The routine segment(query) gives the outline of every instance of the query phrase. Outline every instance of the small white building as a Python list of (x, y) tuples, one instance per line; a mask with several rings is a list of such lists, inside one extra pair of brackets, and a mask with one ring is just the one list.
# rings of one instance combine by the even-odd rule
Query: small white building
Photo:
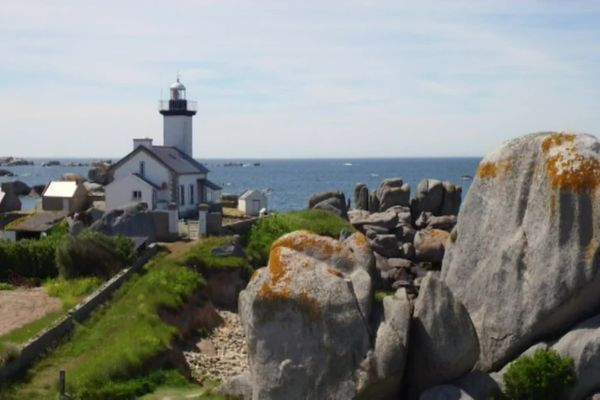
[(42, 209), (46, 211), (64, 211), (68, 213), (72, 213), (85, 210), (88, 206), (87, 191), (84, 185), (75, 181), (51, 181), (45, 189), (42, 195)]
[(145, 202), (151, 210), (160, 209), (168, 209), (170, 204), (175, 204), (179, 214), (184, 216), (197, 213), (198, 204), (218, 201), (222, 188), (207, 179), (208, 169), (193, 158), (192, 147), (193, 140), (192, 119), (196, 112), (195, 102), (186, 100), (185, 87), (178, 79), (170, 88), (170, 100), (161, 102), (159, 109), (163, 117), (163, 146), (153, 145), (152, 139), (133, 139), (134, 149), (110, 168), (114, 180), (105, 188), (106, 210), (119, 208), (135, 202)]
[(253, 189), (248, 190), (239, 197), (238, 202), (238, 210), (244, 213), (244, 215), (251, 216), (259, 216), (261, 208), (267, 209), (267, 198), (265, 194), (260, 191)]

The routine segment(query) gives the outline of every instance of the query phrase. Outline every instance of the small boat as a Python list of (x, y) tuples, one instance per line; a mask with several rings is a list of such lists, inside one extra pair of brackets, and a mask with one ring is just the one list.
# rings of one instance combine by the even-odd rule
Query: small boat
[(472, 180), (473, 178), (473, 176), (469, 175), (463, 175), (459, 178), (462, 180)]
[(345, 166), (352, 166), (353, 164), (348, 162), (343, 164)]
[(370, 176), (373, 177), (379, 177), (379, 174), (373, 173), (371, 173)]

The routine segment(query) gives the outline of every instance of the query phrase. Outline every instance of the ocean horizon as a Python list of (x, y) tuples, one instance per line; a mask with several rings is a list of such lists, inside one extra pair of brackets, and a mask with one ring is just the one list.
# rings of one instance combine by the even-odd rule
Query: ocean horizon
[[(422, 179), (431, 178), (446, 180), (462, 186), (464, 197), (472, 182), (467, 178), (473, 175), (481, 157), (408, 157), (406, 158), (287, 158), (283, 159), (263, 158), (214, 158), (198, 159), (210, 169), (209, 179), (223, 187), (223, 193), (241, 194), (248, 189), (259, 189), (267, 194), (269, 201), (269, 209), (283, 211), (306, 208), (309, 196), (319, 191), (336, 190), (343, 191), (348, 198), (353, 199), (354, 187), (358, 182), (365, 183), (373, 190), (385, 178), (400, 177), (411, 186), (412, 194)], [(0, 183), (17, 179), (31, 185), (44, 185), (52, 180), (59, 179), (64, 173), (77, 173), (86, 178), (89, 166), (77, 166), (77, 164), (89, 164), (100, 159), (115, 161), (119, 158), (53, 158), (36, 157), (24, 159), (35, 162), (33, 166), (1, 167), (12, 172), (15, 177), (0, 177)], [(22, 199), (24, 209), (30, 209), (34, 207), (36, 199), (26, 197)], [(40, 164), (51, 161), (58, 161), (61, 165), (44, 167)]]

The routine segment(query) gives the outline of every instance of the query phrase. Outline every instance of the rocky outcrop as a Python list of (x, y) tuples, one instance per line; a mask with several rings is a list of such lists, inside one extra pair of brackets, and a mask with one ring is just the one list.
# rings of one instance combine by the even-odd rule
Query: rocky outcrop
[(411, 329), (406, 381), (406, 388), (409, 398), (417, 398), (422, 391), (435, 385), (447, 382), (460, 377), (472, 369), (479, 356), (479, 345), (476, 333), (466, 308), (458, 301), (444, 283), (430, 273), (423, 279), (419, 296), (416, 301)]
[(462, 197), (462, 188), (447, 181), (443, 182), (435, 179), (425, 179), (420, 182), (415, 193), (415, 197), (411, 202), (411, 209), (415, 217), (420, 215), (423, 212), (430, 212), (434, 215), (454, 215), (458, 214)]
[(22, 204), (18, 197), (12, 192), (11, 187), (7, 187), (8, 192), (3, 190), (5, 189), (0, 189), (0, 213), (2, 213), (21, 210)]
[(600, 275), (597, 267), (600, 254), (600, 213), (596, 212), (596, 198), (600, 183), (600, 144), (594, 136), (559, 133), (538, 133), (511, 140), (485, 157), (478, 167), (476, 177), (462, 206), (455, 231), (448, 242), (442, 269), (443, 280), (469, 311), (480, 340), (481, 352), (479, 367), (485, 370), (501, 366), (543, 336), (566, 330), (571, 324), (589, 315), (600, 306)]
[(551, 347), (563, 356), (568, 356), (573, 359), (576, 378), (576, 382), (575, 387), (570, 390), (568, 394), (568, 399), (584, 399), (593, 394), (600, 389), (600, 315), (583, 322), (570, 331)]
[(415, 258), (420, 261), (426, 261), (434, 263), (441, 263), (444, 256), (445, 247), (450, 235), (447, 231), (436, 229), (425, 229), (417, 232), (414, 238)]
[(103, 185), (108, 185), (112, 180), (112, 174), (110, 170), (113, 163), (106, 161), (98, 161), (93, 163), (88, 173), (88, 177), (89, 181)]
[(131, 237), (148, 237), (150, 242), (155, 241), (157, 237), (157, 230), (155, 226), (154, 219), (152, 211), (148, 210), (147, 204), (143, 203), (137, 203), (130, 206), (119, 209), (115, 209), (107, 212), (98, 220), (91, 225), (90, 229), (110, 235), (123, 235)]
[(354, 192), (354, 199), (355, 209), (360, 210), (369, 210), (369, 191), (366, 185), (362, 183), (358, 183), (355, 187)]
[(31, 191), (31, 187), (25, 183), (19, 180), (14, 180), (16, 181), (6, 182), (2, 183), (0, 186), (2, 190), (7, 193), (12, 193), (17, 196), (27, 196)]
[(412, 313), (412, 307), (405, 290), (401, 289), (392, 296), (388, 296), (383, 299), (384, 318), (377, 331), (374, 349), (368, 353), (367, 357), (363, 362), (358, 374), (358, 391), (362, 399), (385, 399), (399, 396), (403, 377), (408, 348), (408, 342), (410, 330), (410, 317)]
[(451, 385), (440, 385), (427, 390), (419, 396), (419, 400), (478, 400), (471, 396), (459, 387)]
[(410, 202), (410, 185), (403, 183), (402, 178), (390, 178), (382, 181), (380, 185), (375, 191), (375, 195), (378, 199), (379, 211), (381, 212), (395, 206), (399, 206), (408, 207)]
[(281, 237), (272, 246), (268, 267), (257, 270), (247, 287), (240, 295), (239, 301), (240, 315), (247, 339), (253, 398), (286, 399), (324, 398), (333, 399), (344, 399), (353, 398), (357, 392), (354, 376), (359, 364), (365, 357), (370, 347), (368, 319), (372, 295), (372, 289), (369, 272), (373, 267), (373, 260), (367, 266), (358, 260), (372, 259), (364, 236), (356, 234), (343, 242), (305, 232), (296, 232)]
[(0, 177), (13, 177), (14, 175), (11, 171), (3, 169), (0, 169)]
[(348, 219), (348, 215), (349, 203), (347, 203), (344, 193), (335, 191), (325, 192), (318, 193), (310, 197), (308, 209), (319, 209), (331, 212), (345, 219)]

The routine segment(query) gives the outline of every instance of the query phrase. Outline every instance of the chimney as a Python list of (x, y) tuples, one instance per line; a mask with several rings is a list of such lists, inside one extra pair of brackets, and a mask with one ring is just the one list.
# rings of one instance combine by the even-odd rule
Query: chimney
[(138, 139), (133, 139), (133, 148), (134, 150), (141, 146), (143, 146), (151, 150), (153, 142), (153, 139), (149, 138), (136, 138)]

